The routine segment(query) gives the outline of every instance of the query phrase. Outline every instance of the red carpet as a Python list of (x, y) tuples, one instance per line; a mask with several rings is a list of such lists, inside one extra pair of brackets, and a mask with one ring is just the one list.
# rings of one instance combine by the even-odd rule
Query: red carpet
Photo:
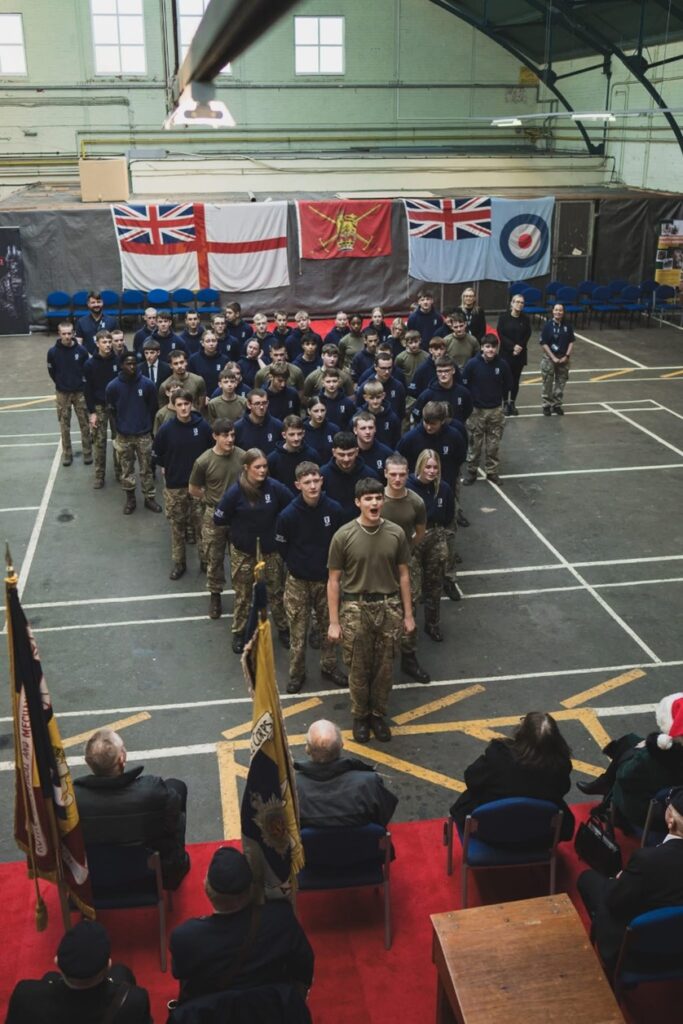
[[(368, 889), (335, 894), (309, 893), (299, 896), (299, 914), (316, 954), (315, 980), (309, 1003), (315, 1024), (347, 1024), (353, 1020), (376, 1024), (421, 1024), (435, 1019), (435, 975), (431, 960), (431, 927), (428, 915), (459, 907), (459, 869), (457, 840), (454, 873), (449, 879), (445, 872), (445, 850), (442, 844), (442, 819), (393, 825), (392, 830), (397, 857), (392, 867), (393, 948), (387, 952), (383, 946), (382, 896)], [(63, 931), (54, 887), (42, 883), (50, 917), (47, 931), (35, 932), (33, 886), (27, 882), (23, 863), (0, 864), (0, 875), (4, 907), (4, 941), (0, 950), (0, 1008), (3, 1020), (7, 1001), (16, 981), (23, 977), (38, 977), (52, 966), (52, 958)], [(159, 971), (156, 911), (103, 912), (101, 919), (111, 933), (114, 959), (127, 963), (150, 993), (154, 1020), (159, 1024), (166, 1022), (166, 1001), (175, 995), (176, 987), (170, 971), (165, 975)], [(542, 895), (546, 891), (547, 871), (535, 869), (472, 875), (469, 905)], [(191, 848), (192, 870), (175, 897), (170, 919), (171, 928), (189, 916), (205, 913), (209, 907), (201, 889), (206, 867), (216, 844), (198, 844)], [(677, 1004), (672, 985), (645, 986), (626, 997), (627, 1019), (633, 1024), (647, 1024), (656, 1019), (681, 1019), (670, 1009)], [(571, 844), (563, 844), (557, 889), (567, 891), (576, 902), (575, 881), (583, 867), (577, 860)], [(574, 808), (578, 819), (585, 816), (588, 803)]]

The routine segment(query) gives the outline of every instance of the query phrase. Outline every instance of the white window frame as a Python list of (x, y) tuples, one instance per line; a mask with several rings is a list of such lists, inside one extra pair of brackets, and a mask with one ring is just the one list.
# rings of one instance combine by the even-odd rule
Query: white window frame
[[(139, 10), (133, 13), (134, 17), (140, 18), (142, 25), (142, 33), (140, 42), (131, 43), (121, 40), (121, 30), (126, 28), (126, 21), (129, 13), (126, 8), (130, 0), (109, 0), (109, 5), (114, 8), (106, 13), (97, 10), (98, 0), (89, 0), (90, 9), (93, 50), (94, 73), (96, 77), (145, 77), (148, 73), (144, 19), (144, 0), (140, 0)], [(95, 18), (107, 17), (116, 19), (116, 38), (114, 42), (102, 43), (97, 42), (98, 34), (98, 23)], [(124, 68), (123, 54), (128, 50), (142, 51), (144, 69), (128, 70)], [(117, 67), (99, 68), (97, 59), (102, 60), (102, 53), (104, 49), (115, 49), (117, 53)]]
[[(18, 12), (3, 12), (0, 16), (0, 77), (26, 77), (28, 73), (27, 65), (25, 39), (23, 27), (23, 15)], [(20, 52), (23, 63), (23, 70), (10, 71), (5, 68), (3, 62), (3, 52), (8, 50)], [(4, 19), (17, 19), (14, 28), (18, 23), (20, 41), (7, 43), (4, 41), (7, 37), (6, 33), (10, 22)]]
[[(175, 0), (177, 26), (178, 30), (177, 47), (178, 45), (179, 64), (182, 65), (192, 39), (196, 31), (196, 27), (187, 41), (183, 41), (183, 22), (198, 16), (194, 14), (183, 13), (183, 8), (184, 0)], [(232, 65), (229, 63), (220, 69), (219, 75), (232, 75)], [(196, 0), (197, 3), (202, 5), (202, 16), (209, 4), (210, 0)]]
[[(345, 72), (345, 16), (294, 16), (294, 60), (295, 74), (303, 76), (343, 76)], [(332, 44), (320, 43), (322, 22), (339, 22), (341, 27), (341, 42)], [(321, 69), (322, 59), (326, 50), (341, 50), (341, 69), (329, 70)], [(316, 23), (315, 30), (316, 41), (312, 43), (297, 42), (298, 30), (298, 25), (303, 22)], [(299, 69), (298, 64), (298, 57), (308, 50), (308, 57), (316, 55), (315, 68)]]

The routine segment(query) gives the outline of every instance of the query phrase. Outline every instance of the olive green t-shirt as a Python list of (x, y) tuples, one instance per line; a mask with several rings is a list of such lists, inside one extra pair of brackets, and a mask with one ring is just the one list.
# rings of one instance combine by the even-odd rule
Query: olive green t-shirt
[(459, 369), (462, 369), (468, 360), (479, 354), (480, 348), (479, 344), (473, 335), (468, 333), (459, 339), (453, 334), (447, 335), (444, 340), (446, 341), (446, 355), (453, 359)]
[(364, 335), (356, 335), (349, 333), (342, 338), (339, 343), (339, 351), (340, 357), (339, 361), (340, 367), (350, 367), (353, 357), (365, 347)]
[(407, 490), (405, 496), (397, 499), (390, 497), (385, 489), (385, 498), (381, 516), (402, 528), (410, 545), (417, 526), (426, 524), (426, 507), (421, 497), (411, 490)]
[(175, 410), (166, 405), (158, 409), (155, 415), (152, 431), (153, 438), (154, 436), (155, 438), (161, 426), (171, 419), (176, 418)]
[[(304, 385), (304, 378), (303, 373), (299, 367), (288, 362), (289, 376), (287, 380), (287, 385), (300, 392)], [(267, 388), (269, 377), (269, 365), (259, 370), (256, 375), (254, 383), (255, 387)]]
[[(314, 371), (306, 377), (303, 390), (305, 397), (310, 398), (315, 393), (322, 390), (323, 368), (321, 367)], [(346, 370), (340, 370), (340, 380), (341, 386), (340, 391), (342, 391), (348, 396), (354, 395), (355, 387), (352, 377)]]
[(205, 403), (206, 393), (206, 385), (204, 379), (200, 376), (188, 371), (185, 377), (181, 379), (174, 374), (163, 382), (158, 389), (158, 398), (160, 405), (168, 403), (168, 396), (169, 390), (173, 387), (178, 386), (187, 391), (192, 395), (193, 407), (196, 411), (202, 412)]
[(226, 400), (222, 395), (211, 399), (208, 404), (207, 413), (209, 424), (213, 426), (216, 420), (220, 418), (226, 418), (234, 422), (241, 418), (246, 408), (246, 400), (243, 396), (235, 394), (231, 400)]
[(390, 594), (399, 590), (398, 566), (410, 564), (410, 548), (403, 529), (383, 519), (378, 528), (363, 528), (356, 519), (338, 529), (332, 540), (328, 555), (327, 569), (342, 571), (342, 591), (354, 593), (366, 592)]
[(204, 489), (206, 504), (215, 507), (218, 503), (226, 490), (237, 481), (241, 472), (245, 453), (243, 449), (237, 447), (228, 455), (220, 455), (209, 449), (203, 453), (194, 463), (188, 484)]

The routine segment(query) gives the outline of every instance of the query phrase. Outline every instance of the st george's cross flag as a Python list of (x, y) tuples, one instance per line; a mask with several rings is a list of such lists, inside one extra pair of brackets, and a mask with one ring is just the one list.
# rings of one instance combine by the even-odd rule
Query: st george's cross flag
[(514, 200), (492, 198), (492, 230), (485, 275), (487, 279), (511, 282), (540, 276), (548, 273), (550, 269), (551, 241), (551, 228), (554, 205), (554, 197), (546, 197), (538, 199)]
[(409, 275), (418, 280), (437, 283), (467, 282), (485, 278), (486, 261), (491, 231), (491, 199), (487, 197), (472, 197), (460, 199), (405, 199), (405, 203), (409, 240)]
[(148, 291), (154, 288), (163, 288), (170, 291), (180, 288), (196, 289), (210, 287), (226, 292), (241, 292), (289, 285), (287, 254), (287, 202), (273, 202), (260, 204), (148, 203), (112, 205), (112, 213), (121, 262), (123, 287)]

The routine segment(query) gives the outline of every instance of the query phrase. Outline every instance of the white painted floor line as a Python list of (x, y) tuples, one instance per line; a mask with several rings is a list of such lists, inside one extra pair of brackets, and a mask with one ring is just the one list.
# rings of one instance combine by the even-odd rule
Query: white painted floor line
[(506, 568), (493, 568), (457, 571), (457, 578), (473, 576), (476, 577), (490, 575), (503, 575), (519, 573), (529, 573), (545, 571), (567, 571), (563, 564), (556, 563), (552, 564), (521, 566)]
[[(575, 337), (596, 347), (613, 355), (617, 358), (623, 360), (640, 369), (650, 369), (646, 365), (627, 356), (617, 351), (582, 334), (575, 332)], [(593, 372), (605, 372), (597, 370)]]
[(52, 431), (50, 432), (37, 432), (31, 433), (9, 434), (0, 434), (0, 439), (31, 437), (44, 437), (59, 438), (60, 436), (59, 432)]
[[(52, 608), (115, 604), (126, 604), (188, 598), (208, 598), (210, 592), (203, 590), (198, 592), (184, 592), (118, 597), (96, 598), (35, 603), (31, 604), (23, 604), (24, 610), (30, 610)], [(225, 596), (235, 595), (232, 589), (221, 592)]]
[[(648, 404), (652, 410), (661, 407), (659, 402), (653, 399), (647, 398), (641, 399), (630, 399), (610, 400), (610, 404), (616, 406), (621, 405)], [(594, 407), (598, 407), (602, 404), (598, 398), (592, 401), (574, 402), (562, 402), (565, 409), (589, 406)], [(535, 408), (535, 406), (531, 406), (519, 405), (518, 408)], [(646, 409), (641, 411), (647, 411)]]
[(527, 473), (511, 474), (506, 473), (502, 475), (505, 480), (521, 479), (543, 477), (549, 477), (583, 475), (626, 472), (663, 470), (683, 468), (683, 462), (672, 464), (660, 464), (636, 466), (610, 467), (547, 471), (540, 471)]
[(675, 324), (670, 321), (664, 319), (660, 317), (653, 315), (651, 320), (654, 320), (661, 324), (664, 324), (677, 330), (683, 330), (683, 326)]
[(4, 444), (0, 444), (0, 448), (12, 448), (35, 447), (43, 447), (60, 443), (58, 439), (56, 440), (38, 442), (17, 442)]
[[(174, 623), (198, 621), (210, 621), (208, 613), (202, 615), (186, 616), (152, 619), (143, 619), (118, 621), (109, 621), (93, 623), (82, 623), (51, 627), (34, 627), (32, 632), (36, 635), (47, 633), (81, 630), (114, 628), (150, 625), (158, 625)], [(232, 615), (223, 613), (222, 619), (231, 619)]]
[[(626, 671), (637, 668), (650, 670), (683, 667), (683, 660), (637, 663), (628, 663), (538, 672), (497, 675), (488, 675), (458, 679), (433, 680), (429, 685), (414, 682), (397, 684), (392, 688), (403, 690), (414, 689), (424, 693), (431, 687), (439, 688), (450, 687), (463, 687), (475, 684), (490, 684), (542, 679), (564, 678), (576, 676), (597, 675)], [(205, 708), (240, 705), (252, 706), (252, 698), (246, 695), (241, 697), (151, 705), (151, 704), (110, 708), (84, 709), (58, 712), (58, 719), (89, 717), (105, 719), (124, 714), (131, 714), (144, 711), (153, 712), (188, 710), (201, 710)], [(295, 695), (280, 693), (281, 701), (294, 701), (315, 697), (338, 696), (346, 691), (336, 688), (321, 690), (304, 689)], [(12, 722), (12, 716), (0, 717), (0, 724)], [(129, 758), (133, 756), (129, 751)]]
[(55, 409), (54, 405), (50, 406), (44, 406), (28, 408), (14, 409), (4, 409), (0, 406), (0, 415), (4, 414), (5, 415), (15, 416), (18, 414), (29, 414), (39, 412), (48, 411), (54, 413)]
[(500, 496), (518, 516), (538, 539), (568, 570), (576, 579), (594, 598), (603, 609), (622, 629), (656, 664), (662, 660), (655, 653), (605, 600), (595, 589), (567, 560), (561, 553), (544, 535), (498, 485), (491, 484)]
[(655, 713), (658, 704), (642, 704), (640, 705), (627, 705), (603, 708), (594, 708), (598, 717), (605, 717), (628, 716), (647, 713)]
[(33, 401), (41, 399), (54, 399), (54, 395), (48, 395), (42, 394), (40, 395), (36, 395), (6, 396), (0, 397), (0, 403), (5, 402)]
[[(585, 589), (582, 585), (574, 585), (543, 588), (532, 588), (520, 590), (509, 590), (494, 592), (468, 593), (461, 590), (462, 598), (466, 600), (489, 598), (531, 596), (554, 593), (581, 591)], [(601, 583), (591, 585), (597, 590), (630, 587), (630, 588), (650, 585), (679, 583), (683, 582), (683, 577), (635, 580)], [(450, 599), (445, 597), (441, 599), (446, 601)]]
[[(665, 406), (658, 402), (655, 403), (659, 409), (664, 411), (679, 419), (683, 420), (683, 414), (677, 412), (670, 408)], [(610, 402), (610, 404), (616, 404), (611, 402)], [(627, 410), (621, 410), (624, 411), (629, 411)]]
[[(612, 412), (621, 419), (630, 424), (640, 431), (653, 439), (678, 455), (683, 456), (683, 451), (679, 448), (657, 435), (641, 424), (625, 415), (624, 413), (617, 409), (611, 409)], [(605, 408), (610, 408), (610, 403), (604, 403)]]
[[(564, 412), (567, 416), (590, 415), (600, 415), (607, 414), (609, 410), (595, 408), (591, 409), (586, 409)], [(517, 417), (506, 417), (506, 423), (510, 422), (514, 423), (515, 419), (528, 418), (539, 418), (543, 415), (542, 410), (542, 406), (539, 404), (536, 412), (528, 413), (518, 413)], [(654, 407), (644, 408), (639, 407), (635, 408), (628, 407), (621, 411), (628, 412), (654, 412), (661, 411)], [(600, 404), (599, 403), (585, 403), (588, 404)]]
[(618, 565), (628, 565), (674, 561), (683, 559), (683, 554), (675, 554), (671, 555), (644, 556), (624, 559), (581, 561), (572, 563), (576, 568), (599, 567)]
[(18, 584), (18, 594), (21, 598), (26, 585), (47, 511), (49, 502), (56, 480), (62, 455), (62, 447), (60, 441), (55, 452), (36, 517), (22, 564)]
[(0, 508), (0, 513), (16, 512), (31, 511), (36, 511), (40, 506), (25, 506), (23, 507), (12, 507)]

